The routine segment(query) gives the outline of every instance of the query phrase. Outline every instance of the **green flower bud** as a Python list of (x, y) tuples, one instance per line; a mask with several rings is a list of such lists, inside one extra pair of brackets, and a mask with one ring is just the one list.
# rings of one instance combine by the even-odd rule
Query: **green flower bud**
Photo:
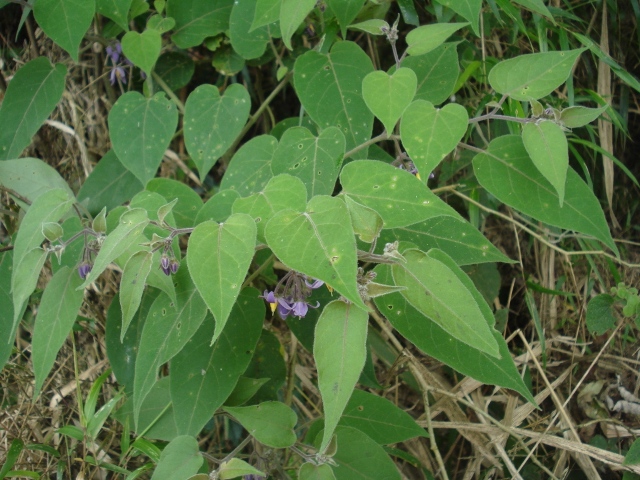
[(46, 239), (52, 242), (57, 240), (62, 237), (63, 233), (63, 229), (61, 225), (57, 223), (51, 222), (46, 222), (48, 223), (43, 223), (42, 228), (42, 232)]

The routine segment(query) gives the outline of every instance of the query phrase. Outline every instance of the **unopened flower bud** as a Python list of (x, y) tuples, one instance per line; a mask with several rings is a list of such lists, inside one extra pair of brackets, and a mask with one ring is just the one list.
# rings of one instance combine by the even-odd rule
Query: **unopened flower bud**
[(179, 263), (175, 258), (170, 260), (170, 272), (174, 274), (177, 273), (177, 272), (179, 268)]
[(78, 273), (80, 277), (84, 280), (92, 270), (92, 265), (86, 262), (82, 262), (78, 268)]

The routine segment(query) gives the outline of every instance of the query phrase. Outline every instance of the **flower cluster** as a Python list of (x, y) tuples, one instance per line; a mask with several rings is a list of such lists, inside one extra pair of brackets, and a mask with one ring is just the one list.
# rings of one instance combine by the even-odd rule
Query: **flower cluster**
[(166, 253), (163, 253), (160, 260), (160, 267), (164, 274), (168, 276), (177, 272), (179, 267), (179, 262), (173, 257), (170, 258)]
[[(111, 61), (112, 67), (110, 75), (110, 83), (114, 86), (118, 79), (125, 85), (127, 82), (127, 73), (124, 66), (130, 66), (133, 64), (122, 54), (122, 47), (120, 42), (116, 42), (115, 46), (107, 46), (106, 52)], [(119, 63), (122, 57), (123, 63)]]
[(273, 314), (277, 308), (278, 313), (282, 319), (286, 319), (290, 315), (296, 316), (302, 319), (307, 313), (310, 308), (316, 308), (320, 305), (318, 301), (314, 306), (308, 300), (312, 291), (322, 286), (324, 282), (320, 280), (316, 280), (310, 281), (307, 276), (294, 271), (290, 271), (282, 278), (273, 291), (269, 291), (265, 290), (262, 296), (270, 305)]

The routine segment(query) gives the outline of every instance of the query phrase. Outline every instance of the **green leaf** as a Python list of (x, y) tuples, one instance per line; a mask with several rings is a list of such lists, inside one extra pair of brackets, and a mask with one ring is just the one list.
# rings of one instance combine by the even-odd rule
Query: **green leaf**
[(123, 166), (116, 156), (114, 150), (109, 150), (94, 168), (89, 176), (82, 185), (77, 196), (78, 202), (83, 204), (92, 215), (98, 214), (103, 207), (110, 210), (130, 200), (133, 196), (144, 188), (136, 176)]
[(293, 49), (291, 42), (291, 38), (297, 29), (311, 11), (312, 11), (316, 4), (316, 0), (282, 0), (279, 18), (283, 41), (289, 50)]
[[(399, 293), (393, 293), (374, 299), (378, 308), (392, 324), (395, 329), (424, 353), (448, 365), (459, 372), (487, 384), (499, 385), (517, 391), (533, 404), (533, 397), (525, 385), (512, 359), (508, 346), (500, 334), (492, 328), (492, 334), (499, 347), (501, 358), (491, 356), (457, 339), (448, 333), (433, 320), (423, 315), (417, 310)], [(392, 282), (391, 266), (385, 265), (378, 265), (375, 270), (378, 275), (375, 280), (385, 283)], [(482, 298), (479, 292), (472, 292), (477, 303), (481, 306)]]
[(364, 4), (364, 0), (327, 0), (326, 3), (330, 10), (335, 16), (341, 29), (342, 37), (346, 39), (347, 28), (357, 16)]
[(431, 173), (450, 152), (454, 150), (466, 132), (468, 124), (468, 115), (466, 109), (459, 104), (451, 103), (438, 110), (430, 103), (423, 100), (416, 100), (406, 109), (402, 117), (401, 128), (401, 136), (402, 142), (422, 177), (426, 181)]
[(20, 454), (24, 447), (24, 442), (20, 439), (17, 438), (12, 440), (11, 444), (5, 455), (5, 462), (0, 470), (0, 479), (3, 479), (7, 476), (18, 459)]
[(173, 215), (176, 221), (177, 228), (189, 228), (194, 226), (196, 217), (203, 205), (202, 199), (194, 190), (184, 183), (168, 178), (155, 178), (148, 182), (146, 189), (150, 191), (155, 192), (163, 196), (167, 201), (178, 200), (172, 210)]
[(257, 379), (240, 376), (233, 390), (224, 402), (224, 405), (231, 406), (239, 406), (245, 403), (251, 399), (263, 385), (267, 383), (270, 380), (267, 378)]
[(114, 21), (122, 30), (127, 31), (129, 30), (128, 19), (128, 14), (133, 0), (96, 0), (96, 12)]
[(249, 215), (254, 219), (257, 226), (257, 237), (260, 242), (267, 243), (264, 234), (265, 227), (269, 220), (278, 212), (287, 209), (292, 209), (302, 213), (306, 207), (307, 191), (303, 182), (299, 178), (284, 174), (272, 178), (262, 191), (245, 198), (241, 198), (235, 201), (232, 208), (233, 213), (245, 213)]
[(178, 433), (197, 435), (217, 410), (231, 394), (239, 379), (251, 360), (261, 333), (265, 314), (264, 302), (259, 297), (259, 292), (251, 287), (241, 292), (231, 312), (229, 320), (218, 341), (211, 347), (210, 342), (214, 332), (214, 321), (210, 318), (205, 321), (183, 349), (171, 360), (171, 394)]
[(18, 157), (29, 144), (33, 136), (52, 112), (63, 94), (67, 69), (63, 64), (52, 65), (46, 57), (39, 57), (26, 64), (16, 72), (5, 93), (3, 102), (0, 108), (0, 160), (14, 159)]
[(58, 352), (67, 338), (76, 319), (83, 300), (84, 292), (76, 288), (83, 282), (75, 270), (64, 266), (52, 277), (43, 294), (34, 328), (32, 344), (32, 358), (35, 377), (35, 389), (33, 398), (37, 397), (45, 379), (54, 364)]
[(336, 429), (336, 439), (338, 450), (332, 458), (338, 465), (332, 469), (337, 480), (366, 480), (375, 479), (398, 480), (402, 478), (394, 463), (383, 448), (365, 434), (356, 429), (349, 427), (341, 426)]
[(617, 248), (611, 236), (603, 211), (597, 198), (576, 172), (572, 169), (568, 169), (563, 207), (559, 207), (559, 197), (552, 185), (544, 178), (531, 161), (520, 136), (503, 136), (493, 140), (485, 153), (477, 155), (473, 161), (474, 172), (481, 185), (502, 202), (538, 220), (564, 229), (577, 231), (595, 237), (617, 253)]
[(338, 425), (352, 427), (364, 433), (379, 444), (386, 445), (401, 442), (419, 436), (428, 437), (426, 430), (418, 425), (410, 415), (385, 398), (357, 389), (353, 392)]
[(197, 440), (192, 436), (183, 435), (175, 438), (164, 448), (157, 466), (151, 478), (153, 480), (171, 480), (186, 479), (198, 472), (204, 460), (200, 453)]
[(429, 190), (427, 186), (410, 173), (379, 161), (352, 161), (344, 167), (340, 175), (340, 179), (344, 194), (356, 201), (376, 211), (382, 218), (384, 222), (384, 228), (396, 228), (418, 223), (427, 219), (443, 215), (453, 216), (459, 218), (458, 214)]
[(493, 245), (485, 236), (466, 220), (449, 216), (438, 216), (413, 225), (383, 231), (377, 245), (382, 245), (396, 241), (412, 242), (422, 251), (428, 251), (434, 247), (443, 251), (454, 260), (457, 265), (466, 265), (491, 262), (502, 262), (511, 263), (512, 261)]
[(273, 175), (271, 169), (271, 162), (278, 146), (278, 141), (272, 135), (261, 135), (253, 138), (243, 145), (233, 156), (221, 182), (220, 189), (225, 190), (229, 189), (237, 191), (242, 197), (261, 191)]
[(444, 23), (427, 25), (416, 28), (410, 31), (406, 37), (407, 45), (408, 43), (407, 54), (415, 56), (425, 54), (433, 50), (443, 44), (454, 32), (470, 24), (467, 22), (462, 23)]
[[(13, 322), (11, 330), (14, 333), (20, 319), (24, 313), (27, 301), (36, 287), (40, 274), (47, 257), (47, 253), (40, 248), (36, 248), (24, 254), (19, 264), (13, 266), (13, 275), (11, 278), (11, 288), (13, 295)], [(13, 259), (15, 263), (15, 252)], [(15, 338), (12, 335), (11, 339)]]
[(38, 0), (33, 7), (34, 17), (44, 32), (57, 44), (69, 53), (74, 61), (78, 63), (78, 48), (93, 19), (96, 5), (94, 0)]
[(560, 126), (551, 121), (542, 121), (540, 122), (531, 122), (524, 125), (522, 135), (523, 144), (532, 161), (536, 167), (554, 188), (558, 195), (560, 208), (563, 204), (569, 159), (568, 154), (568, 144), (565, 134)]
[(578, 106), (569, 107), (561, 111), (560, 119), (561, 125), (567, 128), (576, 128), (581, 127), (590, 123), (599, 117), (609, 108), (609, 105), (605, 105), (599, 108), (590, 108)]
[(176, 23), (172, 37), (173, 42), (180, 48), (185, 49), (201, 44), (206, 37), (214, 36), (228, 29), (230, 15), (234, 0), (168, 0), (166, 8), (167, 16), (175, 19)]
[(368, 321), (368, 314), (364, 311), (342, 301), (334, 301), (326, 305), (316, 325), (313, 351), (318, 373), (318, 385), (323, 403), (325, 428), (319, 452), (324, 453), (329, 444), (338, 423), (363, 369), (366, 357), (366, 341)]
[(233, 214), (222, 225), (209, 220), (198, 225), (191, 234), (187, 254), (187, 262), (193, 281), (216, 321), (215, 330), (211, 342), (212, 346), (222, 332), (232, 308), (238, 296), (255, 251), (257, 227), (252, 217), (245, 214)]
[(383, 29), (391, 29), (390, 25), (385, 21), (381, 19), (370, 19), (353, 25), (349, 25), (349, 29), (353, 29), (363, 31), (370, 34), (375, 35), (384, 35)]
[(269, 379), (258, 391), (251, 399), (251, 403), (257, 403), (269, 400), (276, 400), (281, 393), (280, 390), (285, 383), (287, 376), (287, 368), (283, 356), (284, 348), (275, 335), (264, 328), (250, 364), (244, 374), (253, 378), (267, 378)]
[(175, 52), (167, 52), (160, 55), (154, 69), (155, 73), (168, 85), (171, 90), (176, 91), (184, 87), (189, 83), (193, 76), (195, 71), (195, 62), (184, 52), (177, 51)]
[(476, 289), (472, 282), (456, 264), (442, 252), (434, 249), (427, 253), (412, 249), (402, 253), (408, 262), (391, 266), (395, 285), (408, 287), (400, 292), (413, 307), (431, 319), (456, 339), (493, 357), (500, 358), (499, 348), (492, 332), (493, 318), (490, 310), (483, 300), (474, 295)]
[[(2, 370), (13, 350), (15, 338), (15, 331), (18, 325), (17, 321), (14, 325), (14, 318), (21, 318), (23, 314), (21, 311), (18, 315), (14, 315), (13, 297), (11, 293), (11, 283), (13, 264), (13, 251), (9, 250), (0, 254), (0, 311), (4, 312), (0, 317), (0, 330), (3, 334), (4, 338), (0, 341), (0, 370)], [(37, 271), (39, 277), (40, 270)]]
[(158, 30), (152, 29), (147, 29), (141, 33), (130, 31), (125, 34), (122, 39), (122, 49), (124, 54), (134, 65), (138, 67), (148, 75), (150, 75), (157, 60), (160, 55), (162, 44), (161, 34)]
[[(32, 202), (39, 196), (44, 193), (54, 189), (65, 189), (71, 198), (74, 194), (66, 182), (56, 170), (41, 160), (36, 158), (25, 157), (13, 160), (0, 161), (0, 184), (18, 193)], [(13, 199), (24, 209), (27, 210), (29, 206), (16, 198)]]
[(626, 454), (622, 464), (625, 465), (635, 465), (640, 464), (640, 440), (636, 439), (631, 445), (627, 453)]
[(349, 215), (345, 204), (338, 197), (314, 196), (308, 204), (306, 212), (300, 213), (293, 210), (285, 210), (277, 213), (268, 223), (264, 232), (269, 246), (277, 257), (288, 267), (329, 284), (337, 291), (360, 308), (365, 308), (356, 286), (357, 260), (355, 239), (350, 223), (344, 221)]
[[(236, 478), (243, 476), (243, 478), (254, 478), (261, 477), (265, 478), (266, 474), (258, 470), (239, 458), (232, 458), (227, 462), (223, 462), (218, 469), (218, 473), (220, 480)], [(206, 479), (202, 480), (208, 480), (210, 476), (205, 475)]]
[(129, 326), (140, 305), (145, 286), (146, 279), (152, 267), (153, 255), (151, 252), (143, 251), (139, 251), (130, 258), (126, 263), (120, 284), (120, 300), (122, 315), (122, 326), (120, 340), (122, 342)]
[(147, 30), (152, 29), (158, 31), (158, 33), (163, 34), (174, 28), (175, 24), (175, 20), (170, 17), (164, 17), (159, 13), (155, 14), (148, 18), (146, 28)]
[(137, 92), (128, 92), (120, 97), (109, 113), (108, 121), (110, 136), (114, 150), (121, 163), (137, 177), (143, 185), (154, 177), (177, 126), (178, 116), (176, 105), (166, 99), (163, 93), (159, 93), (149, 99)]
[[(294, 71), (295, 89), (304, 108), (309, 115), (318, 125), (322, 129), (332, 126), (338, 127), (346, 137), (346, 149), (350, 150), (370, 139), (373, 123), (373, 116), (362, 98), (362, 81), (367, 74), (373, 71), (373, 66), (369, 57), (357, 44), (347, 41), (335, 43), (329, 54), (322, 54), (312, 50), (307, 52), (296, 60)], [(352, 158), (365, 158), (368, 152), (364, 149), (354, 154)]]
[(297, 417), (294, 411), (286, 405), (280, 402), (273, 401), (245, 407), (224, 407), (224, 410), (229, 413), (257, 440), (264, 445), (275, 448), (285, 448), (291, 446), (296, 442), (297, 438), (293, 429), (297, 422)]
[(548, 18), (551, 22), (555, 24), (555, 21), (553, 16), (544, 4), (542, 0), (511, 0), (515, 3), (519, 4), (529, 10), (535, 12)]
[(374, 210), (356, 202), (348, 196), (343, 197), (348, 208), (354, 233), (359, 236), (361, 240), (367, 243), (372, 243), (378, 236), (384, 224), (381, 216)]
[(208, 220), (212, 220), (218, 223), (222, 222), (230, 216), (232, 212), (232, 206), (239, 197), (237, 190), (223, 190), (212, 196), (201, 208), (196, 218), (195, 225), (197, 225)]
[(251, 25), (250, 31), (272, 23), (279, 19), (282, 0), (256, 0), (255, 11), (254, 18)]
[(118, 226), (106, 237), (95, 260), (91, 271), (80, 288), (83, 289), (96, 279), (111, 263), (138, 241), (149, 221), (146, 211), (140, 208), (134, 208), (122, 214), (120, 218)]
[(488, 77), (490, 85), (500, 94), (508, 95), (515, 100), (525, 101), (542, 98), (549, 94), (566, 81), (579, 57), (586, 48), (573, 50), (530, 54), (520, 56), (500, 62), (491, 69)]
[(408, 68), (400, 68), (391, 75), (379, 70), (370, 73), (363, 79), (362, 92), (365, 102), (371, 111), (383, 124), (387, 133), (391, 135), (396, 124), (413, 99), (417, 88), (417, 78), (414, 72)]
[(587, 327), (590, 333), (597, 336), (602, 335), (616, 326), (616, 319), (614, 313), (614, 308), (615, 298), (608, 294), (599, 294), (589, 300), (587, 309), (586, 322)]
[(298, 480), (335, 480), (336, 478), (330, 465), (328, 464), (316, 465), (312, 463), (304, 463), (300, 468), (298, 472)]
[(192, 282), (188, 271), (184, 263), (174, 277), (176, 284), (177, 303), (162, 295), (158, 296), (152, 305), (145, 321), (139, 344), (135, 368), (133, 407), (135, 423), (138, 428), (143, 402), (157, 381), (157, 373), (160, 366), (168, 361), (181, 351), (188, 341), (197, 331), (205, 318), (207, 311), (206, 306)]
[(201, 181), (205, 178), (211, 168), (233, 143), (245, 124), (251, 108), (251, 101), (247, 90), (240, 84), (233, 84), (226, 89), (224, 95), (220, 96), (218, 88), (212, 85), (204, 84), (195, 89), (189, 96), (185, 105), (184, 130), (185, 141), (187, 149), (198, 169)]
[(272, 160), (271, 169), (274, 175), (285, 173), (301, 179), (307, 187), (308, 198), (318, 195), (332, 195), (345, 151), (345, 138), (341, 131), (335, 127), (325, 128), (317, 138), (307, 129), (303, 127), (294, 127), (287, 130), (282, 137)]
[(452, 10), (470, 22), (474, 32), (478, 36), (480, 35), (479, 26), (479, 18), (482, 7), (482, 0), (436, 0), (436, 2)]
[(256, 29), (252, 29), (252, 24), (257, 4), (257, 0), (239, 0), (234, 3), (230, 18), (230, 39), (234, 50), (245, 59), (251, 59), (260, 57), (264, 54), (269, 38), (269, 27), (265, 25)]

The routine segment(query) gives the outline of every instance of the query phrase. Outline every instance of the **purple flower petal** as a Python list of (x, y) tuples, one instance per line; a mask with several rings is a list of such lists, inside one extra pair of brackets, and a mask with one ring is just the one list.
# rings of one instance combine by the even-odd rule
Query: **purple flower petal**
[(300, 317), (298, 318), (302, 318), (305, 317), (308, 311), (308, 309), (309, 305), (304, 301), (294, 302), (292, 310), (294, 315)]
[(305, 280), (305, 284), (310, 288), (312, 289), (316, 289), (324, 285), (324, 282), (321, 280), (316, 279), (313, 283), (308, 282), (310, 281)]

